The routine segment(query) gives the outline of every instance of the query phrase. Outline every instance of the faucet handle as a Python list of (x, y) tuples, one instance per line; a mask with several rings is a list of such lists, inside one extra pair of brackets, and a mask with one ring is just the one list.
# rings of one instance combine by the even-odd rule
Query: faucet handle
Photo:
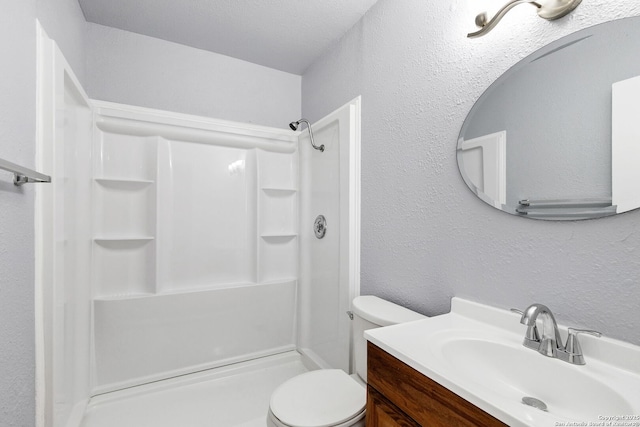
[(570, 334), (576, 336), (581, 333), (592, 335), (597, 337), (601, 337), (603, 335), (599, 332), (594, 330), (583, 329), (573, 328), (568, 328), (569, 335)]
[(587, 334), (592, 335), (597, 337), (601, 337), (602, 335), (600, 332), (592, 330), (572, 328), (568, 328), (568, 335), (566, 344), (565, 349), (566, 355), (567, 353), (569, 363), (580, 365), (585, 365), (584, 356), (580, 344), (578, 340), (578, 334)]

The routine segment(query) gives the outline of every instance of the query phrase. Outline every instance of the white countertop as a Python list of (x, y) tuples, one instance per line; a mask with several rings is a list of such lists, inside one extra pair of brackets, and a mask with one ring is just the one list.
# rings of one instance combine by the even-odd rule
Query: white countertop
[[(521, 345), (527, 327), (519, 323), (520, 315), (504, 310), (453, 297), (451, 313), (422, 320), (365, 331), (365, 338), (398, 359), (510, 426), (546, 426), (575, 425), (606, 425), (607, 421), (636, 423), (627, 425), (640, 426), (640, 418), (632, 418), (640, 413), (640, 347), (616, 340), (579, 335), (587, 364), (579, 366), (544, 356)], [(535, 397), (548, 405), (548, 413), (524, 404), (520, 401), (524, 396)], [(566, 340), (566, 328), (561, 327), (561, 333)]]

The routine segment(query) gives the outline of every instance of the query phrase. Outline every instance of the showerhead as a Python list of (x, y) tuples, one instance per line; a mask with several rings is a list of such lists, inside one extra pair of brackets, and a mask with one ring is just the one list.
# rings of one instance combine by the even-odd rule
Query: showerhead
[(313, 135), (310, 123), (305, 119), (303, 117), (302, 119), (290, 123), (289, 126), (293, 131), (297, 131), (301, 123), (306, 123), (309, 134), (311, 144), (313, 148), (322, 152), (324, 151), (324, 145), (316, 146), (314, 142)]

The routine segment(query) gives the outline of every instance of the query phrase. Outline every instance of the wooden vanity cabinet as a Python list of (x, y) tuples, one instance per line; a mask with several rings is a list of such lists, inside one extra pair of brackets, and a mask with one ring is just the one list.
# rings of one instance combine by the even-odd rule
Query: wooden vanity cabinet
[(367, 376), (367, 398), (366, 427), (407, 427), (432, 426), (436, 427), (465, 426), (507, 426), (505, 424), (427, 377), (369, 342), (367, 352), (368, 367)]

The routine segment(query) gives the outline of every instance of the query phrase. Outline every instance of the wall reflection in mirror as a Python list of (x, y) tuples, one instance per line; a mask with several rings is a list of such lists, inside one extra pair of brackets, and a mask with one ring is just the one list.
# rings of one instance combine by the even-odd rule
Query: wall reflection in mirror
[(458, 140), (457, 157), (461, 175), (471, 190), (486, 203), (511, 214), (538, 219), (569, 220), (597, 218), (640, 208), (640, 16), (604, 23), (575, 33), (550, 44), (519, 62), (494, 82), (482, 95), (471, 110), (464, 123)]

